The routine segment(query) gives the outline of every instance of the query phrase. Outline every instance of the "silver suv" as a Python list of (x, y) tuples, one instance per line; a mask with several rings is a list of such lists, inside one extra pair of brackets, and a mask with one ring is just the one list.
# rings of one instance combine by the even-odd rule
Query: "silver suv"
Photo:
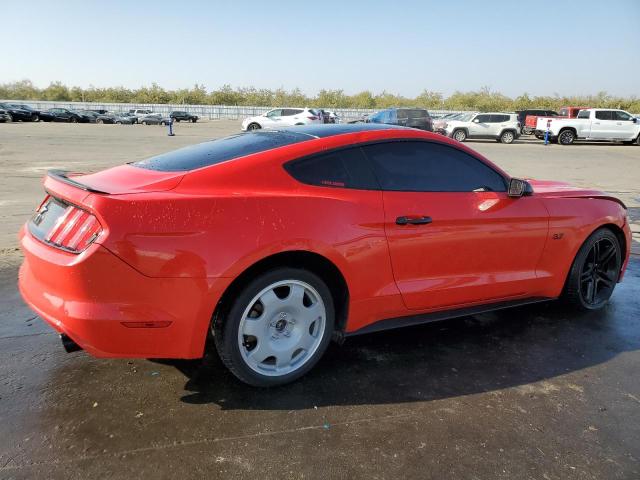
[(462, 142), (468, 139), (492, 139), (504, 143), (511, 143), (520, 136), (520, 124), (516, 113), (507, 113), (492, 112), (488, 113), (469, 113), (450, 119), (443, 128), (446, 135), (458, 141)]

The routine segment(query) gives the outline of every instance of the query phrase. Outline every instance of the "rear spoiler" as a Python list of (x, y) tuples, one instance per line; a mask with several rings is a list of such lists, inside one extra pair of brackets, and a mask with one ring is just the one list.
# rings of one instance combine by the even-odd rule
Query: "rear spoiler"
[(63, 183), (70, 185), (88, 192), (102, 194), (108, 194), (108, 192), (101, 191), (90, 187), (79, 182), (68, 176), (70, 172), (63, 170), (56, 169), (52, 169), (47, 171), (47, 176), (52, 178)]

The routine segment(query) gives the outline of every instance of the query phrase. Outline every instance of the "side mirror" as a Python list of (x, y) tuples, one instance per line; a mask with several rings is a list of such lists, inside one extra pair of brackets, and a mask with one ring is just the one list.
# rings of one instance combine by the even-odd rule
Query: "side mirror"
[(633, 123), (638, 123), (638, 119), (637, 117), (633, 117), (632, 120)]
[(533, 194), (533, 189), (530, 184), (526, 181), (522, 179), (515, 178), (511, 178), (509, 183), (508, 194), (509, 197), (520, 197), (529, 195)]

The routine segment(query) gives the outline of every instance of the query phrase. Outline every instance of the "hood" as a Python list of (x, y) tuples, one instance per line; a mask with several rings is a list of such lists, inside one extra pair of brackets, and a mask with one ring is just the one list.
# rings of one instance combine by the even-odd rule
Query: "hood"
[(621, 200), (606, 193), (598, 190), (581, 187), (577, 187), (565, 182), (527, 179), (534, 191), (535, 195), (547, 198), (594, 198), (611, 200), (619, 204), (626, 209), (625, 205)]
[(67, 174), (67, 176), (75, 182), (94, 191), (111, 194), (124, 194), (167, 191), (177, 187), (186, 172), (166, 172), (139, 168), (129, 165), (122, 165), (92, 174), (77, 175)]

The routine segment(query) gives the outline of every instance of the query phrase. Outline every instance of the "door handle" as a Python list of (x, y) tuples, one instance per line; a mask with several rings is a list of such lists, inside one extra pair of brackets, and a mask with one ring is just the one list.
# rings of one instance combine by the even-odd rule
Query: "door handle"
[(419, 225), (428, 224), (432, 223), (432, 218), (428, 216), (413, 217), (407, 216), (401, 216), (396, 218), (396, 225), (409, 225), (407, 224), (415, 225)]

